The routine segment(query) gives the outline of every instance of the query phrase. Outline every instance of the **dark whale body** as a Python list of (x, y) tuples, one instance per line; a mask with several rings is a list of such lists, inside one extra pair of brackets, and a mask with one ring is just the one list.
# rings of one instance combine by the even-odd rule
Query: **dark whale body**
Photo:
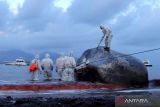
[(132, 56), (129, 56), (112, 50), (109, 52), (105, 51), (103, 46), (102, 46), (97, 49), (95, 48), (86, 50), (82, 55), (77, 61), (77, 65), (80, 65), (88, 61), (91, 62), (84, 68), (80, 69), (76, 71), (76, 77), (78, 81), (82, 81), (99, 82), (113, 84), (120, 84), (133, 85), (137, 85), (144, 86), (148, 84), (148, 72), (146, 66), (138, 59)]

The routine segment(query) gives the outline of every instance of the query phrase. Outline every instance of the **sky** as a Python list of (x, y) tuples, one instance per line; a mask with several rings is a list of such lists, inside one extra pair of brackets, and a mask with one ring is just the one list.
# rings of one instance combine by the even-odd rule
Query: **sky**
[[(5, 50), (18, 49), (33, 53), (41, 52), (46, 51), (51, 51), (59, 53), (63, 52), (66, 53), (73, 51), (75, 55), (79, 56), (87, 49), (96, 47), (102, 36), (102, 32), (99, 28), (99, 25), (104, 25), (112, 30), (113, 36), (111, 47), (114, 50), (124, 53), (132, 53), (141, 51), (160, 47), (160, 7), (160, 0), (95, 0), (0, 0), (0, 50)], [(156, 54), (151, 52), (150, 54), (135, 56), (141, 58), (150, 58), (154, 63), (158, 60), (152, 56), (160, 53), (157, 52)], [(103, 43), (100, 45), (104, 45), (104, 41)]]

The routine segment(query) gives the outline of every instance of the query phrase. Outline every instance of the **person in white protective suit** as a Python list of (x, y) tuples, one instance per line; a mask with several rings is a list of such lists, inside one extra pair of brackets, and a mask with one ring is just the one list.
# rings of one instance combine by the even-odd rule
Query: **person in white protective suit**
[(51, 80), (52, 78), (52, 73), (54, 65), (52, 59), (51, 59), (49, 54), (48, 53), (44, 56), (46, 57), (42, 60), (41, 65), (44, 75), (46, 79), (47, 80)]
[(58, 59), (57, 57), (56, 64), (56, 71), (59, 75), (60, 77), (60, 81), (62, 78), (62, 73), (64, 69), (64, 58), (65, 60), (64, 55), (62, 52), (61, 55)]
[(39, 72), (43, 71), (42, 70), (40, 64), (39, 55), (34, 56), (36, 57), (31, 61), (31, 64), (36, 63), (38, 68), (37, 69), (36, 71), (32, 72), (31, 73), (31, 80), (34, 81), (38, 81), (39, 79), (38, 75), (39, 77)]
[(100, 24), (100, 29), (101, 29), (103, 33), (103, 37), (101, 38), (105, 38), (105, 49), (106, 51), (110, 51), (111, 41), (113, 37), (112, 33), (110, 29), (105, 27), (101, 25)]
[(65, 56), (65, 60), (64, 65), (65, 66), (63, 71), (62, 74), (62, 81), (75, 81), (75, 71), (76, 63), (75, 58), (74, 58), (72, 53), (70, 53), (70, 56)]

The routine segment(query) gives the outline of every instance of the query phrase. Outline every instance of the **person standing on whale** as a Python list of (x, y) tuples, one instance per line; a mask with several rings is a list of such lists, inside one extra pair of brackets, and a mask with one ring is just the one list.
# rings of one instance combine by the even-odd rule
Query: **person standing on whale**
[(100, 25), (100, 29), (102, 30), (103, 34), (102, 41), (105, 37), (105, 48), (104, 49), (109, 52), (110, 51), (111, 41), (113, 37), (111, 30), (109, 28), (105, 27), (102, 25)]

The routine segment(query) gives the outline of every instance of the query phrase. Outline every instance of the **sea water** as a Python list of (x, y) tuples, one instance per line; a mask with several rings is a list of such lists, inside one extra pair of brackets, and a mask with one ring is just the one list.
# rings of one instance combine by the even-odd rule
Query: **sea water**
[[(31, 73), (29, 71), (29, 66), (20, 66), (8, 65), (0, 64), (0, 83), (6, 83), (4, 84), (9, 83), (9, 84), (12, 83), (26, 83), (30, 82), (31, 77)], [(52, 72), (52, 75), (53, 79), (58, 79), (59, 77), (56, 71), (55, 72), (55, 68)], [(39, 81), (43, 81), (45, 79), (44, 77), (44, 73), (42, 72), (40, 73), (39, 71)]]
[[(31, 73), (29, 71), (29, 66), (18, 66), (10, 65), (0, 64), (0, 83), (24, 83), (30, 81), (31, 77)], [(160, 78), (160, 73), (158, 72), (159, 70), (159, 66), (158, 66), (154, 65), (156, 66), (150, 67), (148, 69), (148, 76), (149, 80), (158, 79)], [(53, 81), (55, 78), (55, 80), (59, 79), (59, 76), (55, 69), (52, 71), (52, 75)], [(45, 79), (44, 76), (43, 72), (40, 74), (39, 72), (39, 79), (40, 81)]]

